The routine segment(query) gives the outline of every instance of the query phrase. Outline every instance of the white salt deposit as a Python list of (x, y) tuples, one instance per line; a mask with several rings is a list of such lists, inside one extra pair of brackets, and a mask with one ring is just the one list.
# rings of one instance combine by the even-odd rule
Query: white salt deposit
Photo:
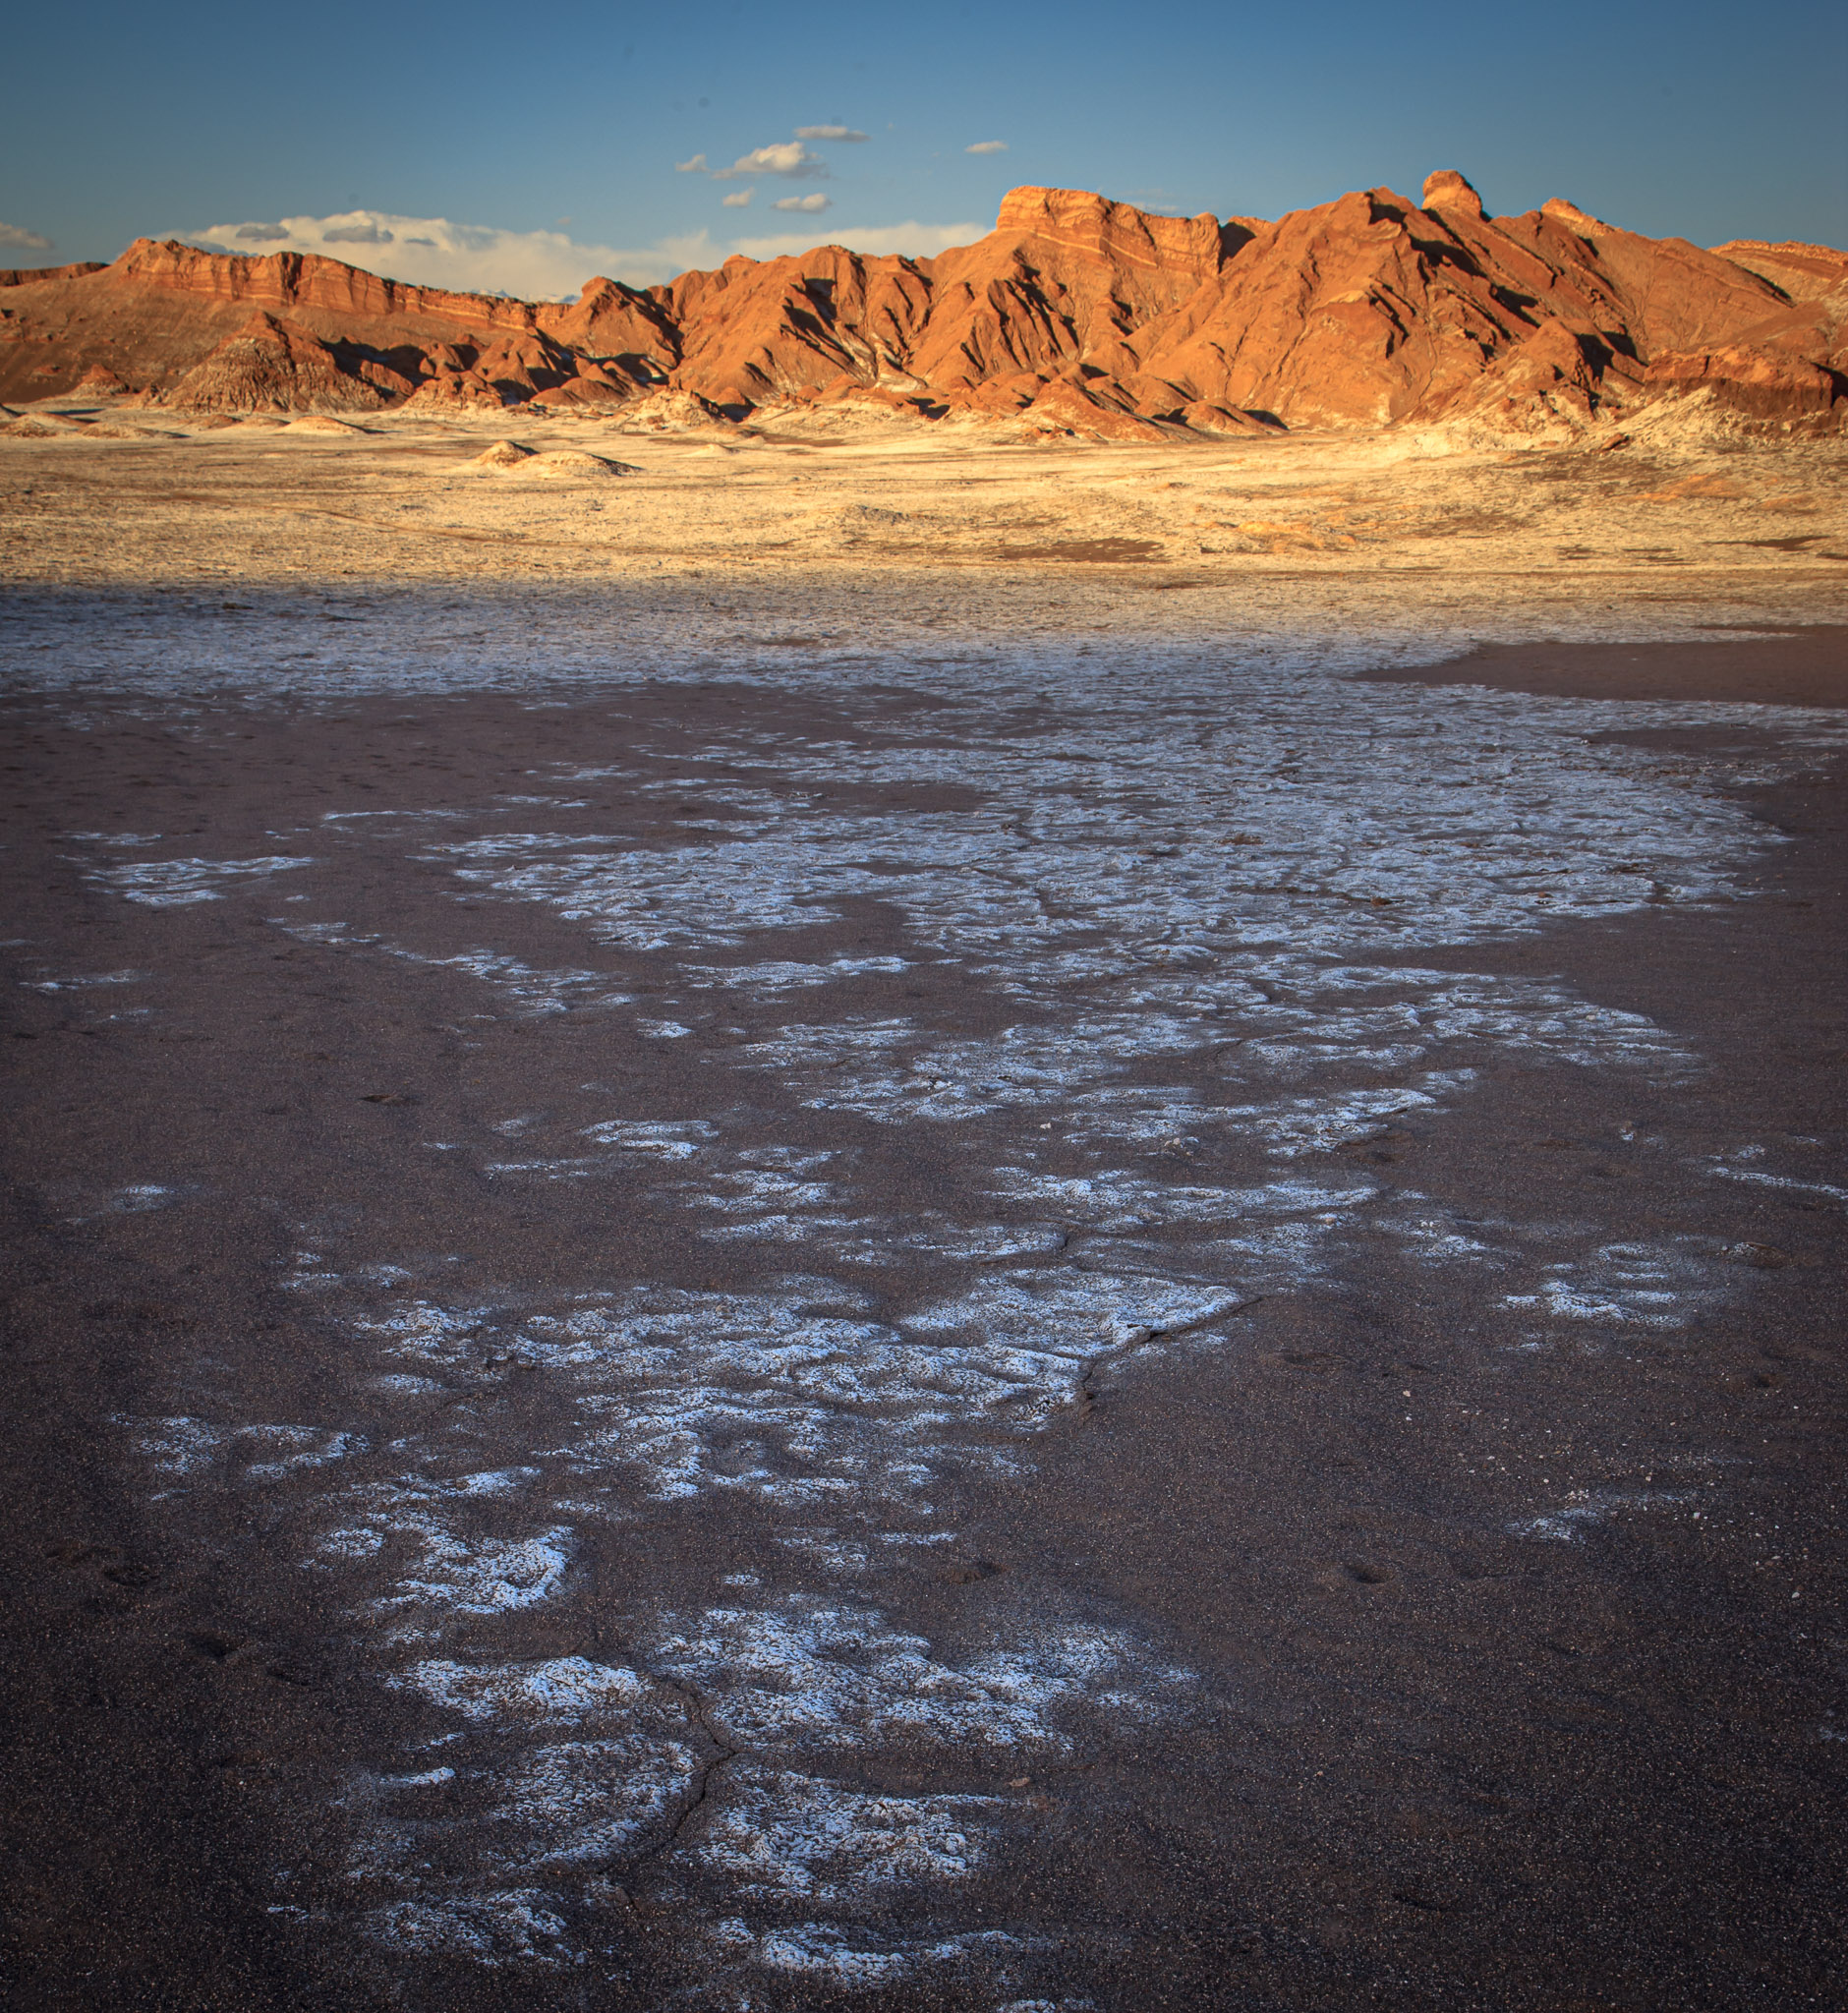
[(228, 885), (315, 865), (311, 857), (279, 855), (217, 861), (190, 857), (163, 861), (147, 861), (96, 869), (89, 878), (122, 893), (128, 900), (153, 907), (178, 907), (221, 899)]
[[(958, 1556), (963, 1478), (1030, 1480), (1036, 1448), (1185, 1352), (1238, 1349), (1246, 1308), (1385, 1246), (1429, 1280), (1479, 1274), (1515, 1342), (1612, 1348), (1683, 1325), (1740, 1286), (1694, 1240), (1614, 1241), (1593, 1224), (1463, 1216), (1352, 1154), (1399, 1128), (1430, 1128), (1510, 1065), (1614, 1071), (1664, 1084), (1701, 1066), (1660, 1027), (1555, 983), (1462, 968), (1498, 941), (1584, 919), (1733, 898), (1733, 863), (1761, 837), (1699, 770), (1601, 731), (1768, 719), (1763, 709), (1612, 708), (1349, 683), (1281, 642), (1264, 649), (881, 663), (879, 698), (804, 669), (874, 724), (803, 735), (737, 717), (664, 753), (638, 727), (615, 762), (560, 761), (494, 805), (429, 815), (336, 808), (315, 830), (326, 860), (364, 859), (332, 917), (275, 925), (327, 955), (396, 959), (479, 988), (471, 1013), (520, 1018), (531, 1079), (490, 1113), (440, 1121), (442, 1161), (527, 1212), (606, 1210), (608, 1262), (548, 1279), (550, 1245), (472, 1253), (466, 1290), (448, 1257), (366, 1251), (351, 1229), (307, 1230), (282, 1280), (351, 1347), (354, 1390), (324, 1417), (282, 1425), (193, 1396), (128, 1427), (164, 1485), (272, 1504), (418, 1731), (338, 1791), (366, 1932), (400, 1952), (525, 1968), (576, 1964), (614, 1936), (599, 1880), (659, 1876), (743, 2005), (764, 1979), (837, 1992), (911, 1981), (1017, 2013), (1085, 2003), (1019, 1996), (1020, 1938), (956, 1921), (956, 1895), (1036, 1837), (1037, 1815), (1010, 1786), (1043, 1767), (1077, 1768), (1199, 1711), (1200, 1687), (1175, 1656), (1055, 1587), (973, 1605), (966, 1639), (938, 1639), (906, 1617), (908, 1576)], [(318, 652), (278, 674), (306, 688), (537, 689), (536, 669), (615, 687), (632, 674), (495, 628), (491, 644), (420, 640), (415, 672)], [(79, 834), (97, 885), (144, 906), (250, 897), (305, 858), (113, 860), (141, 835)], [(1593, 1493), (1533, 1512), (1521, 1534), (1570, 1540), (1645, 1498)], [(1708, 1160), (1705, 1176), (1843, 1200), (1842, 1189), (1742, 1151)], [(710, 676), (705, 643), (650, 633), (633, 676)], [(702, 1584), (675, 1546), (689, 1528), (735, 1548)], [(625, 1196), (684, 1229), (659, 1244), (626, 1241)], [(1050, 725), (1024, 730), (1011, 709), (1045, 686), (1061, 696)], [(512, 948), (534, 926), (575, 945), (536, 965)], [(372, 875), (388, 883), (387, 931), (352, 905)], [(1805, 748), (1836, 730), (1769, 716)], [(590, 1007), (597, 1060), (563, 1046)], [(911, 1154), (954, 1171), (932, 1188)]]

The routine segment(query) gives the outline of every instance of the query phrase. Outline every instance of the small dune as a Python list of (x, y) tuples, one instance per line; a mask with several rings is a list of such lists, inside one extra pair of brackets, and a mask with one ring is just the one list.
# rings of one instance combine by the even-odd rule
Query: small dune
[(639, 470), (632, 465), (577, 450), (554, 450), (536, 454), (522, 466), (521, 473), (534, 477), (600, 480), (638, 474)]
[(641, 473), (631, 465), (577, 450), (552, 450), (537, 452), (511, 440), (500, 440), (471, 459), (470, 466), (504, 472), (516, 472), (529, 477), (555, 479), (602, 480)]
[(89, 423), (86, 430), (86, 437), (144, 441), (173, 439), (183, 439), (185, 435), (174, 431), (107, 421)]

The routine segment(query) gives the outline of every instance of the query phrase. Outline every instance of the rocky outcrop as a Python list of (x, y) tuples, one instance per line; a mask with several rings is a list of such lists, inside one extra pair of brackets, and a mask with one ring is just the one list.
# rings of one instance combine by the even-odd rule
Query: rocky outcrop
[(332, 315), (344, 325), (380, 320), (404, 327), (464, 321), (483, 328), (532, 329), (541, 311), (536, 305), (490, 296), (466, 295), (401, 283), (315, 255), (285, 252), (260, 257), (214, 254), (170, 241), (138, 240), (106, 271), (125, 284), (284, 314), (307, 326), (317, 315)]
[[(1644, 379), (1646, 392), (1662, 396), (1683, 396), (1704, 391), (1715, 405), (1757, 420), (1820, 419), (1848, 408), (1848, 257), (1816, 258), (1809, 268), (1815, 277), (1835, 280), (1829, 290), (1813, 299), (1797, 301), (1740, 332), (1733, 341), (1710, 348), (1661, 351), (1650, 360)], [(1815, 254), (1821, 248), (1803, 247), (1803, 253)], [(1801, 272), (1793, 260), (1786, 270)]]
[(1480, 222), (1487, 221), (1483, 203), (1478, 192), (1459, 171), (1439, 169), (1427, 177), (1422, 187), (1419, 201), (1422, 208), (1432, 214), (1454, 212), (1463, 217)]
[(1800, 301), (1821, 296), (1848, 282), (1848, 253), (1807, 243), (1741, 240), (1711, 248), (1715, 256), (1726, 259), (1773, 284), (1793, 300)]
[(388, 402), (389, 389), (344, 367), (336, 352), (305, 331), (260, 311), (182, 377), (162, 401), (180, 411), (233, 413), (263, 412), (280, 413), (375, 410)]
[(0, 269), (0, 288), (30, 284), (34, 285), (81, 277), (107, 269), (104, 264), (92, 260), (54, 267)]
[(476, 407), (501, 409), (555, 395), (559, 388), (578, 379), (579, 364), (571, 352), (546, 336), (524, 331), (485, 343), (433, 344), (423, 353), (424, 374), (409, 403), (416, 409), (429, 411)]
[(1644, 378), (1647, 392), (1684, 396), (1697, 391), (1706, 392), (1721, 406), (1757, 419), (1784, 419), (1826, 413), (1843, 394), (1843, 382), (1833, 372), (1803, 359), (1735, 343), (1711, 351), (1666, 352), (1651, 360)]
[(1549, 395), (1548, 413), (1625, 402), (1641, 384), (1641, 367), (1655, 350), (1734, 334), (1779, 301), (1769, 284), (1691, 246), (1612, 233), (1592, 247), (1574, 218), (1548, 210), (1490, 221), (1462, 177), (1432, 177), (1430, 207), (1379, 188), (1281, 219), (1261, 232), (1177, 314), (1150, 326), (1135, 343), (1146, 373), (1217, 403), (1274, 413), (1291, 425), (1349, 426), (1435, 420), (1483, 407), (1485, 396)]
[(721, 430), (726, 425), (725, 415), (715, 405), (686, 390), (669, 388), (645, 393), (624, 407), (622, 418), (626, 430), (664, 432)]
[(1004, 200), (994, 232), (933, 259), (866, 258), (835, 246), (760, 262), (740, 258), (646, 290), (598, 278), (572, 303), (528, 303), (407, 285), (306, 254), (246, 258), (141, 240), (110, 266), (22, 274), (0, 296), (0, 399), (75, 389), (87, 370), (210, 410), (358, 410), (382, 402), (435, 415), (482, 409), (614, 415), (626, 426), (710, 426), (788, 407), (853, 406), (928, 419), (966, 413), (1036, 432), (1132, 440), (1275, 429), (1462, 424), (1507, 430), (1580, 428), (1659, 401), (1702, 395), (1755, 424), (1835, 425), (1847, 410), (1842, 332), (1848, 255), (1822, 247), (1741, 240), (1713, 251), (1623, 231), (1561, 198), (1522, 215), (1492, 217), (1465, 176), (1440, 169), (1414, 201), (1379, 187), (1276, 219), (1166, 218), (1076, 190), (1017, 188)]

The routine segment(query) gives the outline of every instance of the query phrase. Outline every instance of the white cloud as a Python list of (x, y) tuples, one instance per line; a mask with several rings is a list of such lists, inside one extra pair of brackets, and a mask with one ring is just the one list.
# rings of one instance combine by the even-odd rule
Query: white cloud
[[(991, 226), (975, 221), (936, 224), (907, 221), (900, 224), (860, 228), (846, 227), (836, 230), (827, 241), (868, 256), (900, 255), (913, 258), (931, 257), (951, 248), (968, 244), (986, 234)], [(767, 236), (732, 239), (729, 250), (759, 259), (806, 252), (817, 243), (812, 234), (786, 233)]]
[(818, 213), (832, 207), (831, 198), (818, 192), (801, 198), (793, 197), (778, 200), (774, 204), (775, 208), (781, 211), (794, 211)]
[(797, 127), (794, 131), (798, 140), (845, 143), (865, 143), (870, 137), (865, 133), (839, 125), (829, 124)]
[(826, 163), (797, 140), (757, 148), (739, 158), (728, 168), (717, 172), (716, 179), (735, 179), (760, 174), (801, 178), (813, 178), (827, 174)]
[(49, 251), (55, 248), (52, 240), (30, 230), (0, 222), (0, 247), (41, 251)]
[(722, 199), (722, 206), (739, 208), (748, 206), (752, 201), (755, 192), (753, 187), (725, 195)]
[(1008, 143), (1001, 141), (986, 141), (968, 145), (963, 151), (972, 155), (984, 155), (1008, 151)]
[[(579, 243), (554, 230), (523, 232), (375, 211), (356, 211), (325, 217), (296, 216), (273, 222), (222, 223), (205, 231), (160, 232), (216, 250), (258, 255), (275, 249), (318, 254), (412, 283), (533, 300), (573, 299), (589, 279), (602, 274), (639, 287), (667, 280), (688, 269), (717, 267), (729, 253), (763, 259), (811, 250), (818, 240), (814, 229), (719, 240), (707, 229), (627, 249)], [(937, 224), (908, 220), (899, 224), (835, 228), (828, 241), (870, 256), (929, 257), (982, 237), (990, 226), (976, 220)], [(820, 192), (804, 201), (811, 215)], [(722, 200), (743, 208), (733, 196)]]
[(702, 152), (697, 152), (687, 161), (674, 163), (675, 173), (703, 173), (707, 171), (707, 156)]
[(462, 291), (499, 293), (525, 299), (573, 299), (588, 279), (602, 274), (639, 287), (667, 279), (692, 266), (716, 263), (723, 256), (706, 230), (631, 249), (580, 243), (555, 230), (520, 231), (373, 211), (355, 211), (323, 217), (296, 216), (273, 222), (234, 222), (176, 234), (228, 251), (287, 250), (325, 255), (403, 281)]

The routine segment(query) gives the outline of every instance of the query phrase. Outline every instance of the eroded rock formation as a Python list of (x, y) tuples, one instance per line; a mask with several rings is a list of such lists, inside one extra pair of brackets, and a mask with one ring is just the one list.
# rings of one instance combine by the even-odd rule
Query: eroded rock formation
[(202, 412), (322, 412), (375, 409), (390, 402), (393, 392), (408, 396), (414, 388), (407, 378), (369, 357), (349, 358), (305, 330), (259, 310), (238, 331), (219, 343), (173, 385), (168, 401), (178, 410)]
[(1822, 247), (1742, 241), (1710, 251), (1620, 230), (1560, 198), (1521, 216), (1492, 217), (1461, 173), (1432, 174), (1415, 202), (1380, 187), (1274, 220), (1161, 217), (1082, 192), (1023, 187), (1006, 197), (994, 232), (934, 259), (868, 258), (835, 247), (759, 262), (740, 258), (643, 291), (598, 277), (573, 304), (532, 303), (410, 286), (311, 255), (237, 257), (140, 240), (111, 265), (0, 274), (0, 399), (32, 399), (78, 387), (133, 386), (153, 402), (222, 411), (573, 408), (651, 425), (707, 425), (768, 409), (857, 401), (934, 418), (965, 412), (1013, 419), (1025, 428), (1107, 438), (1461, 421), (1513, 430), (1585, 422), (1695, 395), (1760, 423), (1835, 426), (1848, 411), (1848, 255)]

